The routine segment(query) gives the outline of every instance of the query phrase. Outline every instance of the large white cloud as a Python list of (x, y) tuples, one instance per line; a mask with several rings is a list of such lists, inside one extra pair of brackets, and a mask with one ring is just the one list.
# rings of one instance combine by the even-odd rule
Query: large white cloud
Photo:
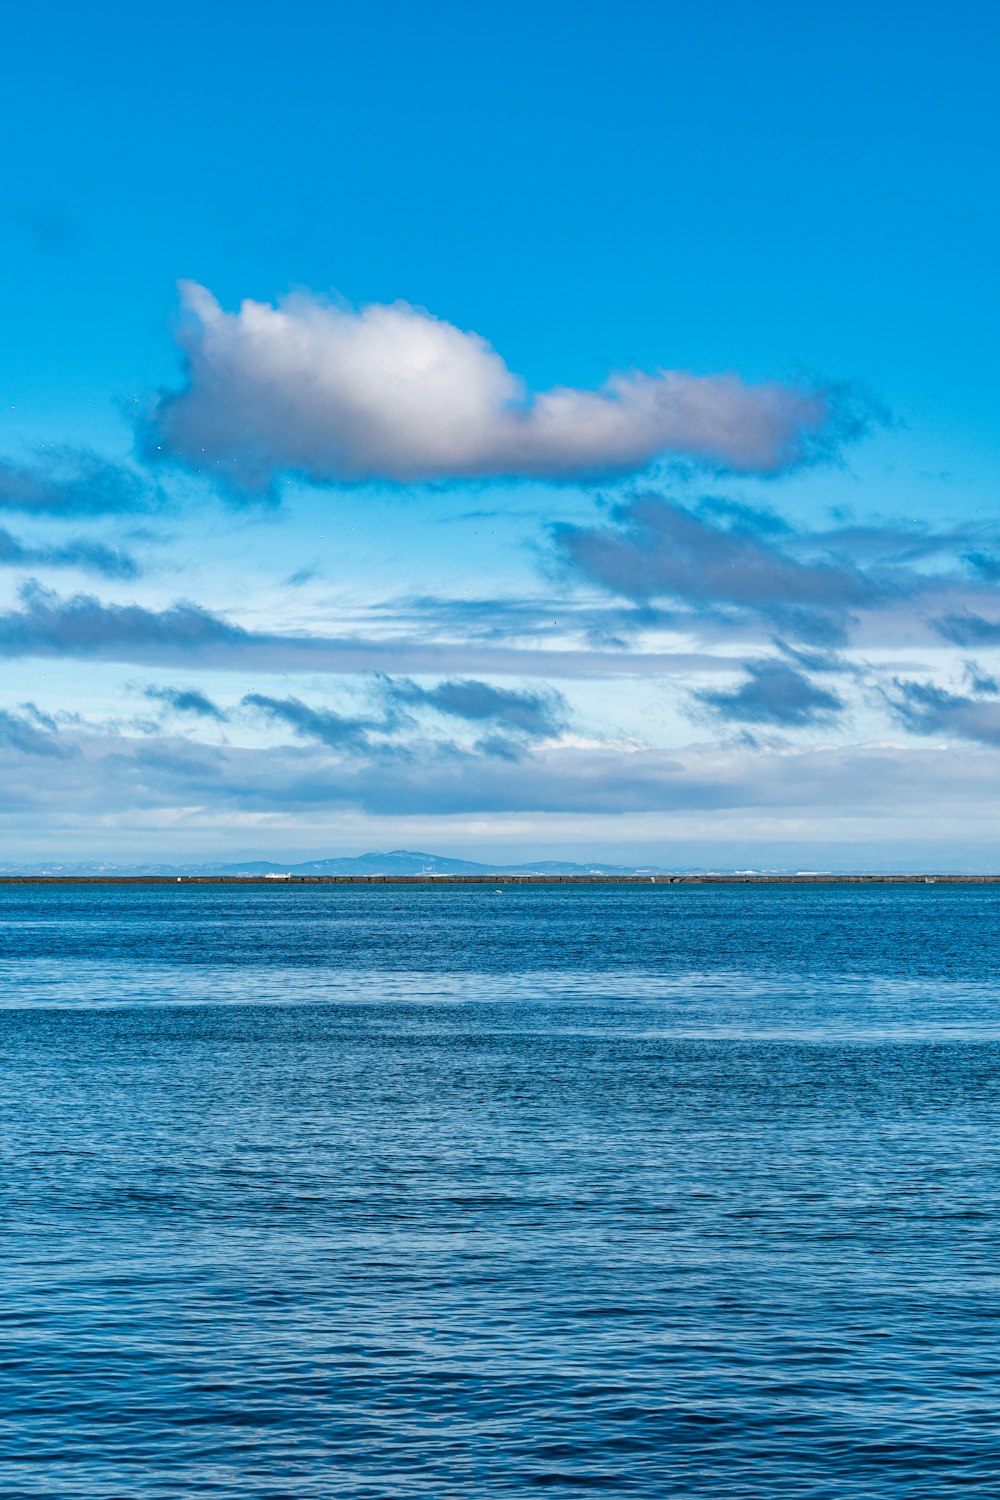
[(152, 415), (152, 444), (187, 463), (211, 470), (233, 488), (264, 491), (281, 471), (301, 473), (323, 483), (378, 478), (402, 481), (501, 475), (565, 478), (641, 470), (662, 453), (686, 455), (745, 471), (774, 471), (800, 459), (827, 433), (835, 416), (828, 396), (775, 383), (751, 385), (731, 374), (700, 376), (678, 371), (614, 373), (599, 391), (559, 387), (532, 395), (485, 340), (402, 302), (348, 311), (300, 294), (276, 306), (246, 300), (236, 313), (226, 313), (207, 289), (185, 282), (180, 339), (189, 364), (186, 388), (163, 396)]

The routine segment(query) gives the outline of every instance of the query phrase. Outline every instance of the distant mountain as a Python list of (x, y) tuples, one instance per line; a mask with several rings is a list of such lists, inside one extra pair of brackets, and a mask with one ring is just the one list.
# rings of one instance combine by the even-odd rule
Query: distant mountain
[[(334, 858), (287, 866), (287, 873), (307, 875), (393, 874), (402, 875), (469, 875), (511, 873), (570, 874), (605, 873), (612, 874), (633, 873), (631, 868), (614, 865), (587, 865), (568, 862), (548, 861), (514, 865), (498, 863), (489, 864), (407, 850), (395, 850), (387, 852), (367, 853), (359, 856)], [(235, 865), (225, 873), (238, 873)]]
[(670, 873), (660, 867), (635, 867), (596, 862), (590, 864), (545, 860), (522, 864), (483, 863), (409, 850), (394, 850), (292, 864), (280, 864), (268, 861), (249, 861), (229, 863), (120, 865), (101, 862), (68, 863), (53, 862), (30, 865), (0, 864), (0, 874), (60, 876), (225, 875), (262, 876), (272, 874), (314, 875), (464, 875), (521, 874), (576, 875), (601, 874), (615, 875)]

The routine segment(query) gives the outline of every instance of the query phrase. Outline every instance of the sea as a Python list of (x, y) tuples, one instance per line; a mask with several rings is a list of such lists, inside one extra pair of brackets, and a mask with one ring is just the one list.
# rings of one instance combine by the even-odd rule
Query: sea
[(0, 1496), (17, 1498), (324, 1500), (609, 1494), (653, 1500), (929, 1500), (1000, 1492), (1000, 885), (267, 886), (80, 886), (0, 888)]

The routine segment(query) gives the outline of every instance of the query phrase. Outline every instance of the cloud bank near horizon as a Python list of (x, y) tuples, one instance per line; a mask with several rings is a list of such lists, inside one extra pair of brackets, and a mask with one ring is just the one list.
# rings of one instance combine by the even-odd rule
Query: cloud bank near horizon
[(366, 746), (327, 745), (313, 732), (309, 743), (272, 748), (206, 744), (184, 738), (89, 731), (79, 726), (59, 729), (26, 704), (20, 712), (0, 715), (0, 816), (20, 819), (41, 808), (76, 818), (167, 810), (173, 829), (242, 814), (315, 819), (348, 810), (390, 818), (536, 814), (617, 816), (632, 814), (745, 812), (776, 819), (828, 814), (846, 822), (924, 816), (928, 803), (978, 825), (993, 819), (998, 753), (996, 744), (956, 744), (909, 748), (889, 744), (833, 745), (698, 744), (667, 750), (647, 748), (624, 754), (611, 745), (551, 745), (527, 750), (515, 760), (447, 742), (384, 746), (374, 755)]
[(275, 306), (246, 299), (237, 313), (226, 312), (204, 286), (181, 283), (183, 315), (178, 335), (188, 368), (185, 387), (162, 395), (151, 414), (145, 436), (146, 452), (164, 454), (211, 475), (229, 490), (265, 495), (284, 472), (329, 484), (373, 480), (406, 482), (504, 477), (564, 480), (638, 472), (663, 455), (681, 455), (735, 471), (772, 474), (829, 451), (866, 425), (844, 391), (799, 388), (776, 382), (752, 385), (732, 373), (699, 375), (677, 370), (614, 372), (598, 391), (560, 387), (532, 394), (488, 342), (403, 301), (349, 310), (300, 293)]

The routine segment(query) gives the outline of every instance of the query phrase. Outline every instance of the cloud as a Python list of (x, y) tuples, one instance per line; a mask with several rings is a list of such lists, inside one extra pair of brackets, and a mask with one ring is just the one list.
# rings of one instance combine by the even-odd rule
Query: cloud
[(682, 454), (736, 471), (773, 473), (825, 451), (864, 426), (843, 392), (798, 389), (777, 383), (750, 385), (732, 373), (701, 376), (679, 371), (613, 373), (598, 391), (559, 387), (532, 395), (486, 341), (402, 302), (354, 311), (299, 294), (277, 306), (245, 300), (237, 313), (227, 313), (204, 287), (184, 283), (179, 339), (187, 361), (187, 383), (182, 390), (161, 396), (145, 432), (145, 447), (210, 473), (230, 490), (266, 493), (284, 471), (325, 483), (383, 479), (402, 482), (495, 476), (565, 479), (641, 471), (662, 454)]
[(556, 544), (578, 573), (616, 593), (635, 600), (672, 597), (698, 605), (731, 605), (770, 610), (777, 608), (844, 610), (874, 603), (879, 595), (875, 584), (859, 569), (837, 561), (799, 561), (787, 546), (760, 534), (761, 528), (751, 529), (753, 513), (744, 507), (730, 525), (660, 497), (647, 495), (616, 507), (610, 526), (582, 527), (565, 524), (555, 527)]
[(66, 744), (60, 741), (55, 723), (50, 717), (42, 713), (31, 704), (24, 704), (22, 714), (0, 709), (0, 744), (26, 755), (63, 759), (78, 753), (75, 746)]
[(4, 528), (0, 527), (0, 566), (70, 567), (99, 574), (106, 577), (128, 580), (137, 578), (141, 571), (136, 561), (126, 552), (81, 538), (72, 538), (57, 546), (38, 546), (25, 543)]
[(595, 525), (560, 524), (551, 529), (557, 561), (570, 577), (594, 584), (645, 613), (634, 621), (690, 634), (737, 638), (751, 624), (799, 641), (830, 647), (855, 639), (911, 641), (917, 636), (947, 638), (967, 646), (1000, 638), (1000, 628), (975, 613), (976, 607), (996, 602), (998, 588), (969, 562), (970, 537), (989, 538), (989, 526), (959, 526), (936, 532), (912, 523), (813, 530), (792, 526), (769, 511), (708, 497), (687, 506), (659, 494), (644, 493), (612, 508), (609, 521)]
[(387, 702), (431, 709), (440, 714), (473, 723), (488, 723), (525, 739), (541, 739), (556, 736), (567, 723), (567, 707), (561, 695), (553, 691), (503, 689), (475, 679), (455, 679), (444, 681), (432, 688), (425, 688), (410, 680), (386, 681), (384, 689)]
[(437, 673), (476, 670), (489, 674), (588, 677), (607, 675), (643, 676), (726, 670), (733, 664), (720, 657), (698, 652), (637, 652), (560, 649), (428, 640), (416, 620), (409, 636), (332, 636), (252, 632), (200, 606), (181, 601), (161, 611), (134, 604), (107, 604), (89, 593), (63, 598), (32, 580), (19, 589), (20, 608), (0, 612), (0, 657), (58, 657), (82, 660), (93, 659), (150, 664), (197, 664), (199, 669), (249, 669), (272, 672), (304, 671), (334, 673), (381, 672)]
[(970, 551), (969, 548), (995, 547), (1000, 544), (996, 523), (979, 521), (958, 523), (944, 529), (936, 529), (914, 521), (904, 523), (846, 524), (809, 534), (811, 542), (836, 554), (849, 555), (860, 563), (904, 565), (946, 554), (961, 557), (974, 571), (987, 575), (990, 571), (990, 560), (982, 551)]
[(982, 578), (992, 583), (1000, 582), (1000, 560), (990, 554), (978, 553), (966, 553), (966, 560), (969, 564)]
[(965, 674), (971, 688), (977, 696), (1000, 696), (1000, 680), (984, 671), (974, 662), (965, 662)]
[[(372, 747), (371, 734), (388, 737), (414, 726), (406, 709), (427, 709), (443, 716), (500, 731), (482, 738), (475, 747), (491, 755), (516, 756), (524, 744), (555, 736), (566, 723), (566, 704), (559, 693), (548, 691), (502, 689), (474, 679), (450, 679), (431, 687), (423, 687), (409, 679), (395, 679), (379, 673), (370, 679), (370, 689), (378, 711), (367, 715), (346, 715), (327, 708), (317, 709), (294, 697), (277, 698), (256, 693), (246, 694), (241, 703), (291, 727), (297, 736), (340, 750), (385, 750), (384, 742)], [(409, 751), (398, 742), (394, 747), (396, 752)]]
[(286, 724), (301, 738), (313, 740), (335, 749), (366, 750), (369, 746), (369, 730), (386, 727), (377, 720), (349, 717), (327, 709), (313, 709), (295, 697), (280, 699), (252, 692), (241, 699), (244, 706), (258, 710), (270, 718)]
[(224, 723), (229, 717), (223, 710), (204, 694), (197, 689), (189, 688), (158, 687), (150, 685), (144, 688), (144, 696), (150, 700), (162, 702), (176, 713), (191, 715)]
[(966, 696), (953, 693), (932, 684), (895, 679), (893, 685), (896, 692), (885, 695), (898, 720), (914, 734), (958, 737), (991, 746), (1000, 746), (1000, 700), (996, 699), (997, 684), (987, 678), (979, 680), (979, 687), (992, 696)]
[(76, 731), (78, 754), (63, 761), (14, 748), (0, 739), (0, 809), (17, 820), (37, 809), (79, 820), (110, 812), (116, 820), (137, 809), (168, 809), (171, 828), (183, 828), (193, 815), (215, 819), (221, 832), (230, 813), (273, 814), (292, 823), (297, 817), (326, 818), (333, 832), (338, 811), (353, 809), (379, 817), (533, 813), (618, 815), (663, 812), (718, 814), (721, 833), (731, 812), (743, 809), (772, 815), (843, 820), (849, 837), (853, 819), (934, 821), (960, 814), (975, 828), (996, 814), (998, 751), (985, 746), (903, 748), (899, 746), (792, 747), (695, 745), (676, 750), (623, 751), (613, 747), (547, 746), (511, 762), (481, 751), (423, 744), (415, 748), (389, 747), (379, 755), (314, 744), (258, 748), (205, 746), (178, 739), (150, 740), (121, 734), (102, 736)]
[(119, 514), (147, 511), (162, 502), (162, 493), (143, 476), (126, 466), (110, 462), (90, 452), (65, 448), (48, 450), (29, 464), (0, 460), (0, 509), (12, 509), (45, 516)]
[(108, 605), (85, 593), (65, 600), (32, 580), (19, 590), (23, 608), (0, 614), (0, 656), (39, 656), (102, 657), (114, 660), (153, 660), (245, 638), (245, 632), (196, 605), (181, 602), (159, 613), (137, 605)]
[(938, 634), (953, 643), (965, 647), (988, 646), (1000, 644), (1000, 621), (989, 620), (970, 611), (946, 615), (935, 622)]
[(802, 672), (788, 662), (776, 659), (747, 662), (745, 681), (732, 691), (705, 690), (694, 695), (697, 701), (727, 721), (788, 727), (795, 727), (827, 723), (845, 707), (844, 702), (835, 692), (817, 686)]

